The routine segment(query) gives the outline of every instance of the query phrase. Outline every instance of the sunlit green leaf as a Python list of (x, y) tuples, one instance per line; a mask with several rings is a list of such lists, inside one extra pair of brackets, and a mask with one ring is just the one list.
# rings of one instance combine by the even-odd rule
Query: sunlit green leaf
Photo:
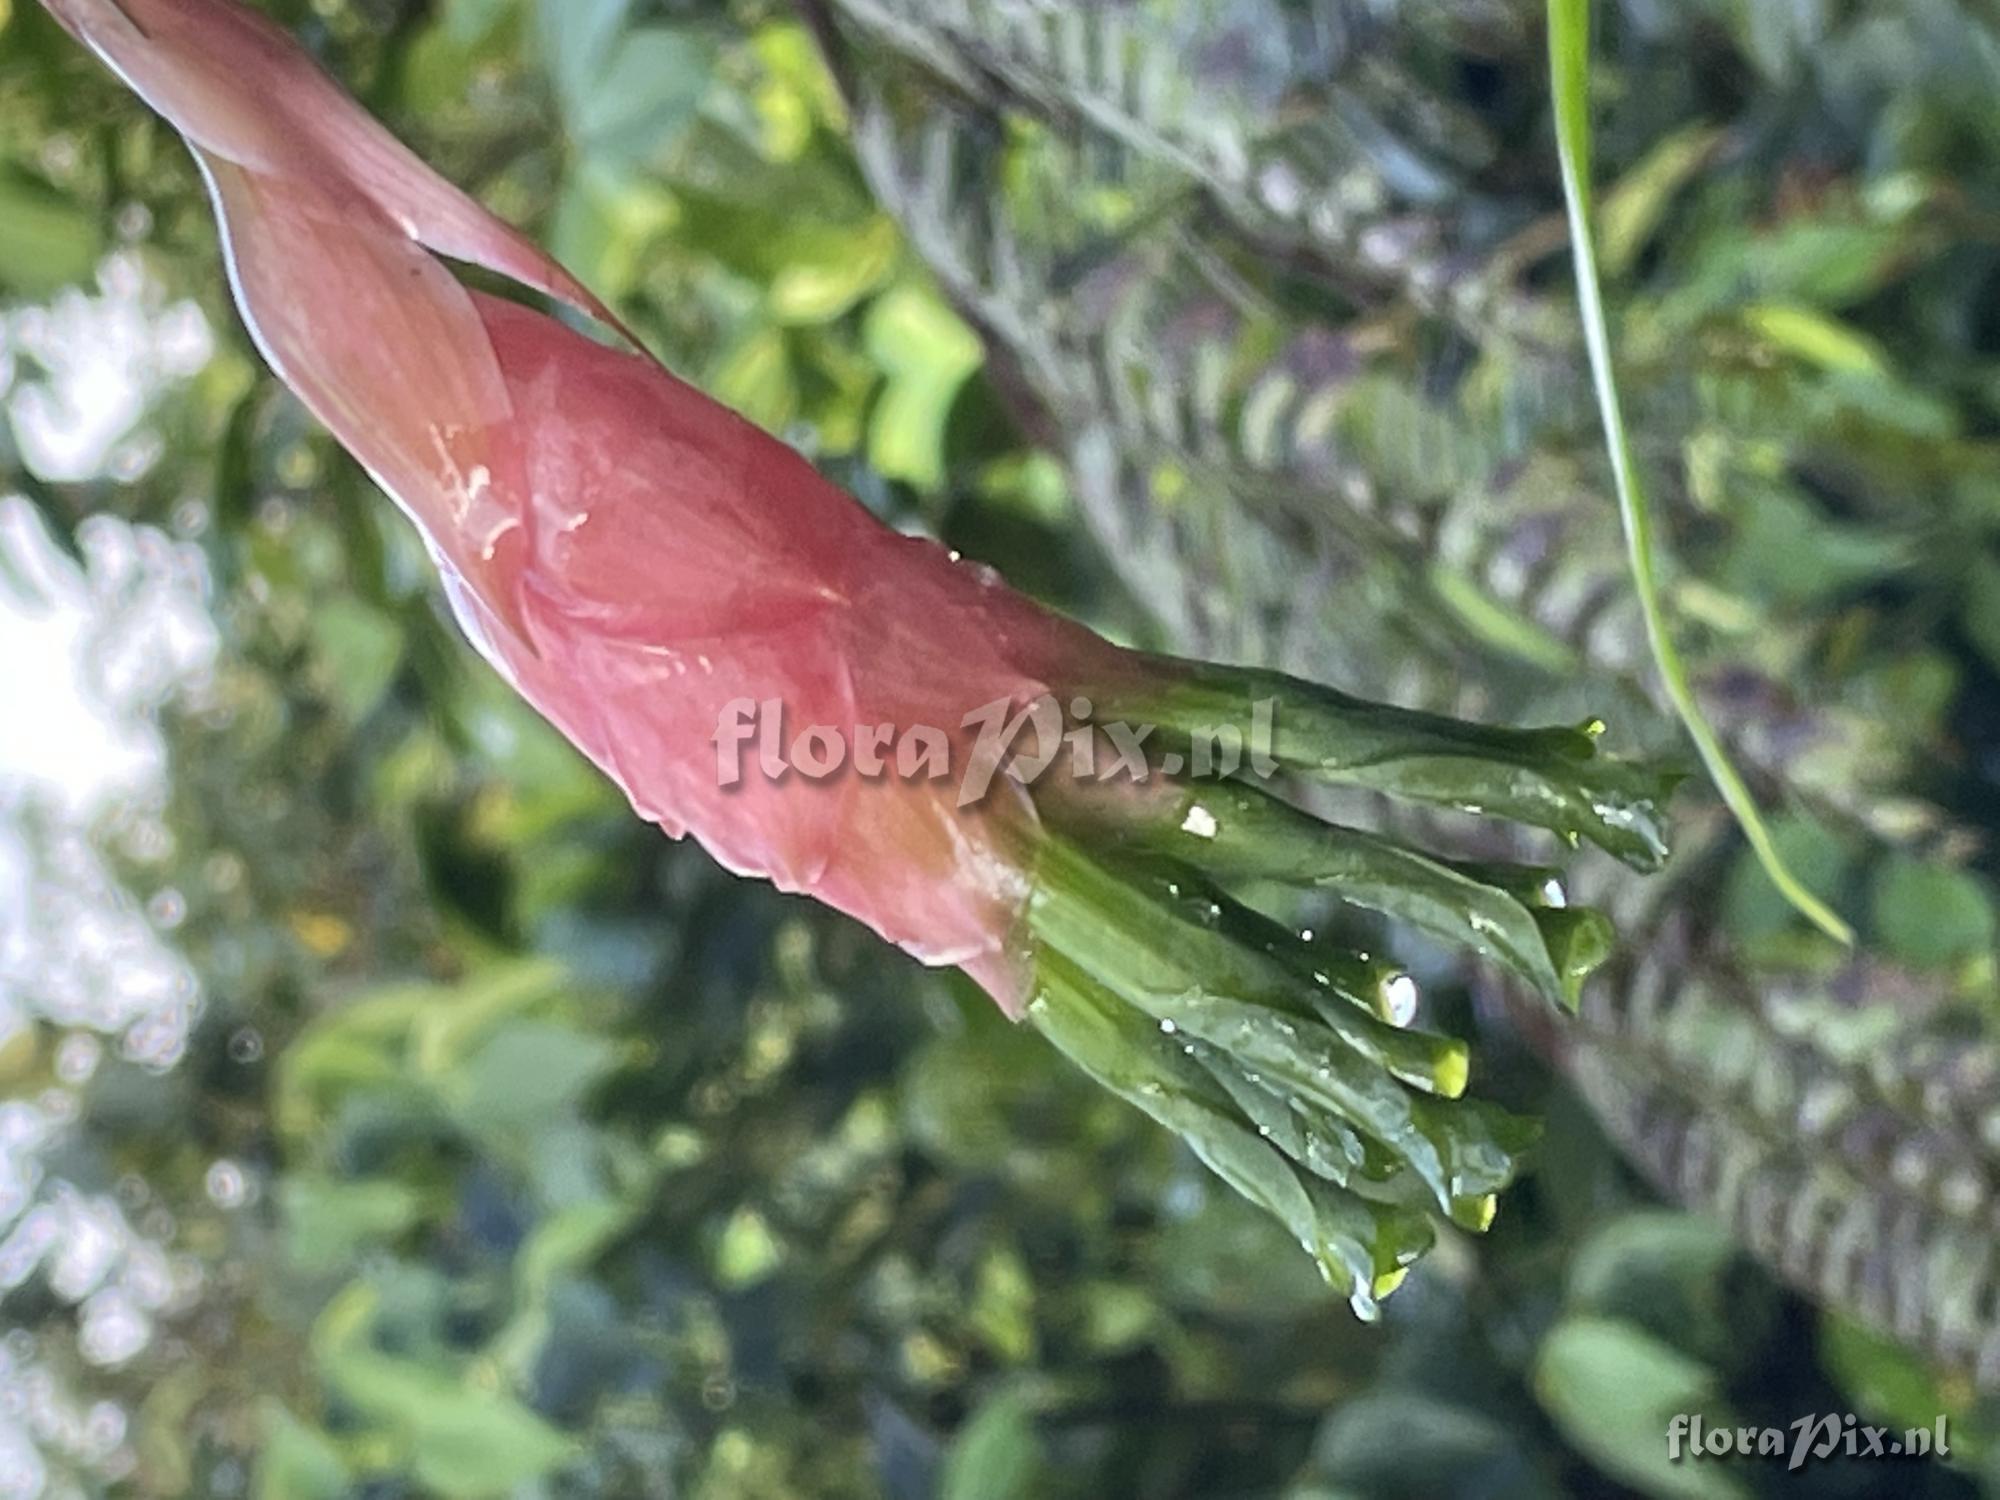
[(1604, 1470), (1656, 1500), (1742, 1500), (1750, 1493), (1727, 1469), (1711, 1463), (1672, 1461), (1666, 1438), (1674, 1418), (1699, 1415), (1712, 1424), (1728, 1420), (1719, 1406), (1715, 1372), (1679, 1353), (1629, 1323), (1601, 1317), (1571, 1316), (1558, 1323), (1542, 1342), (1534, 1371), (1534, 1389), (1545, 1411), (1570, 1440)]
[(603, 1038), (556, 1024), (523, 1020), (504, 1023), (454, 1071), (449, 1080), (457, 1116), (474, 1130), (532, 1130), (572, 1105), (611, 1067), (616, 1050)]
[(314, 616), (313, 627), (319, 654), (334, 705), (345, 723), (356, 724), (373, 711), (395, 678), (404, 648), (404, 634), (395, 621), (355, 598), (335, 598), (324, 602)]
[(1890, 950), (1906, 961), (1927, 968), (1941, 967), (1974, 955), (1991, 952), (1995, 944), (1996, 918), (1991, 891), (1975, 874), (1904, 856), (1893, 856), (1878, 869), (1872, 884), (1872, 908), (1875, 928)]
[(421, 1199), (410, 1185), (386, 1178), (348, 1181), (300, 1173), (286, 1177), (279, 1193), (292, 1260), (306, 1271), (322, 1272), (347, 1265), (362, 1248), (393, 1239), (417, 1223)]
[(1005, 1391), (984, 1403), (966, 1424), (950, 1449), (938, 1493), (941, 1500), (1024, 1500), (1036, 1492), (1044, 1456), (1034, 1428), (1032, 1405), (1021, 1391)]
[(612, 165), (638, 164), (654, 156), (691, 120), (710, 84), (715, 55), (713, 46), (695, 31), (663, 27), (641, 27), (622, 35), (601, 76), (591, 80), (571, 103), (568, 122), (581, 150), (595, 161)]
[(779, 322), (790, 324), (822, 323), (842, 315), (885, 280), (901, 256), (901, 242), (891, 221), (879, 217), (853, 233), (827, 234), (818, 254), (796, 256), (777, 272), (768, 294), (770, 309)]
[(1670, 209), (1675, 197), (1714, 154), (1721, 134), (1706, 125), (1696, 125), (1661, 140), (1605, 194), (1599, 210), (1600, 260), (1605, 277), (1614, 279), (1626, 275)]
[(0, 171), (0, 287), (29, 296), (42, 294), (88, 278), (104, 248), (99, 221), (95, 214), (21, 174)]
[(616, 49), (618, 39), (626, 24), (631, 0), (534, 0), (538, 35), (542, 56), (566, 111), (572, 113), (584, 107)]
[(724, 1229), (716, 1249), (716, 1273), (723, 1286), (733, 1289), (753, 1286), (768, 1278), (780, 1264), (782, 1249), (765, 1218), (753, 1209), (743, 1208), (732, 1216)]
[(354, 1410), (406, 1450), (411, 1471), (431, 1491), (454, 1500), (495, 1500), (575, 1457), (576, 1444), (508, 1394), (471, 1383), (426, 1364), (381, 1352), (369, 1343), (381, 1302), (379, 1293), (359, 1282), (340, 1294), (321, 1317), (314, 1334), (315, 1353), (322, 1376)]
[(326, 1435), (302, 1424), (279, 1401), (267, 1400), (262, 1406), (263, 1438), (254, 1490), (255, 1500), (341, 1500), (350, 1493), (352, 1477), (337, 1447)]
[(975, 335), (933, 293), (909, 283), (880, 297), (869, 310), (866, 328), (866, 347), (888, 376), (870, 424), (869, 458), (884, 475), (929, 488), (942, 480), (945, 424), (961, 389), (984, 360), (983, 349)]

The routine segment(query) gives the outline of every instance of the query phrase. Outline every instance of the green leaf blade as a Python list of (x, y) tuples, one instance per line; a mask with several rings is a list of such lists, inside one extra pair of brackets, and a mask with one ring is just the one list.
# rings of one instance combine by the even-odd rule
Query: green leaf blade
[(1626, 428), (1615, 376), (1592, 227), (1591, 182), (1592, 137), (1588, 93), (1591, 53), (1591, 0), (1548, 0), (1549, 43), (1558, 148), (1570, 228), (1580, 312), (1626, 540), (1629, 564), (1657, 669), (1669, 698), (1718, 790), (1769, 877), (1789, 902), (1826, 934), (1845, 945), (1853, 944), (1852, 928), (1789, 870), (1746, 783), (1698, 704), (1670, 628), (1661, 591), (1653, 519)]

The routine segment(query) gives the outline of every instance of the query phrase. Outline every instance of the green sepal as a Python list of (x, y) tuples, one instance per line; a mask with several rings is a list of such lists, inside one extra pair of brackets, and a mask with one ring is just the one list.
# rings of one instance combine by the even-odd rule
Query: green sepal
[(1609, 926), (1550, 903), (1561, 899), (1560, 879), (1546, 867), (1455, 863), (1431, 857), (1364, 830), (1324, 823), (1247, 783), (1217, 782), (1189, 788), (1159, 813), (1128, 819), (1121, 827), (1127, 844), (1198, 867), (1221, 882), (1257, 880), (1324, 891), (1348, 904), (1383, 914), (1498, 964), (1555, 1003), (1574, 1010), (1584, 978), (1609, 955)]
[(1049, 954), (1038, 967), (1036, 993), (1028, 1008), (1029, 1019), (1081, 1070), (1179, 1135), (1202, 1162), (1245, 1198), (1273, 1214), (1298, 1239), (1330, 1282), (1344, 1290), (1356, 1315), (1368, 1321), (1378, 1316), (1379, 1302), (1432, 1242), (1433, 1233), (1423, 1216), (1393, 1204), (1367, 1201), (1328, 1181), (1300, 1173), (1281, 1151), (1241, 1116), (1230, 1094), (1173, 1038), (1066, 960)]
[[(1038, 955), (1059, 955), (1100, 985), (1146, 1014), (1165, 1035), (1208, 1042), (1266, 1082), (1341, 1117), (1383, 1146), (1419, 1177), (1441, 1208), (1449, 1212), (1452, 1198), (1446, 1156), (1419, 1125), (1414, 1106), (1419, 1098), (1391, 1075), (1383, 1058), (1356, 1049), (1351, 1040), (1372, 1019), (1355, 1012), (1349, 1034), (1335, 1030), (1297, 997), (1290, 977), (1269, 957), (1234, 942), (1225, 932), (1196, 925), (1142, 881), (1105, 868), (1057, 838), (1049, 838), (1041, 857), (1028, 920)], [(1381, 1025), (1379, 1029), (1401, 1039), (1412, 1036)]]
[(1488, 726), (1369, 702), (1273, 671), (1176, 662), (1163, 665), (1170, 684), (1110, 698), (1094, 707), (1098, 722), (1124, 720), (1152, 725), (1164, 744), (1193, 764), (1197, 739), (1231, 727), (1257, 770), (1257, 756), (1268, 755), (1272, 768), (1477, 814), (1498, 816), (1555, 832), (1572, 846), (1586, 839), (1638, 870), (1655, 871), (1667, 857), (1664, 808), (1681, 776), (1617, 759), (1599, 751), (1600, 725), (1522, 729)]

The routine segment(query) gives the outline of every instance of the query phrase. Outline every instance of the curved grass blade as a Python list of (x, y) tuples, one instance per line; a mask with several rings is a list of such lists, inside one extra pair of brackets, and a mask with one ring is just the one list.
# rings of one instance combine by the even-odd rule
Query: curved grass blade
[(1657, 669), (1670, 699), (1717, 788), (1773, 884), (1795, 908), (1836, 941), (1852, 945), (1852, 929), (1798, 879), (1782, 859), (1755, 800), (1697, 702), (1673, 637), (1661, 595), (1652, 518), (1624, 421), (1616, 382), (1593, 236), (1591, 173), (1592, 137), (1588, 93), (1591, 52), (1591, 0), (1548, 0), (1549, 40), (1558, 147), (1571, 236), (1580, 311), (1626, 539), (1630, 566)]

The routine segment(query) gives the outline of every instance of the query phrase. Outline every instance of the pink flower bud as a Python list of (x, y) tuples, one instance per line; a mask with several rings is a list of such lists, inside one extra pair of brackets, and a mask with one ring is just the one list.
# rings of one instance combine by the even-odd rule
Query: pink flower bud
[[(973, 737), (964, 720), (996, 702), (1027, 704), (1066, 682), (1133, 681), (1140, 663), (927, 542), (894, 534), (788, 448), (643, 357), (605, 347), (547, 315), (465, 289), (438, 256), (473, 262), (569, 303), (616, 330), (615, 319), (562, 268), (429, 169), (334, 84), (282, 29), (227, 0), (46, 0), (53, 12), (184, 134), (206, 173), (225, 236), (236, 299), (267, 361), (424, 532), (467, 630), (520, 691), (624, 789), (638, 810), (676, 837), (691, 832), (727, 867), (827, 901), (929, 963), (962, 965), (1011, 1009), (1026, 997), (1014, 936), (1028, 892), (1036, 814), (1019, 786), (1002, 778), (977, 806), (957, 805)], [(781, 749), (796, 729), (823, 725), (853, 742), (865, 727), (938, 731), (950, 744), (949, 776), (750, 774), (726, 787), (718, 776), (716, 734), (732, 703), (782, 704)]]

